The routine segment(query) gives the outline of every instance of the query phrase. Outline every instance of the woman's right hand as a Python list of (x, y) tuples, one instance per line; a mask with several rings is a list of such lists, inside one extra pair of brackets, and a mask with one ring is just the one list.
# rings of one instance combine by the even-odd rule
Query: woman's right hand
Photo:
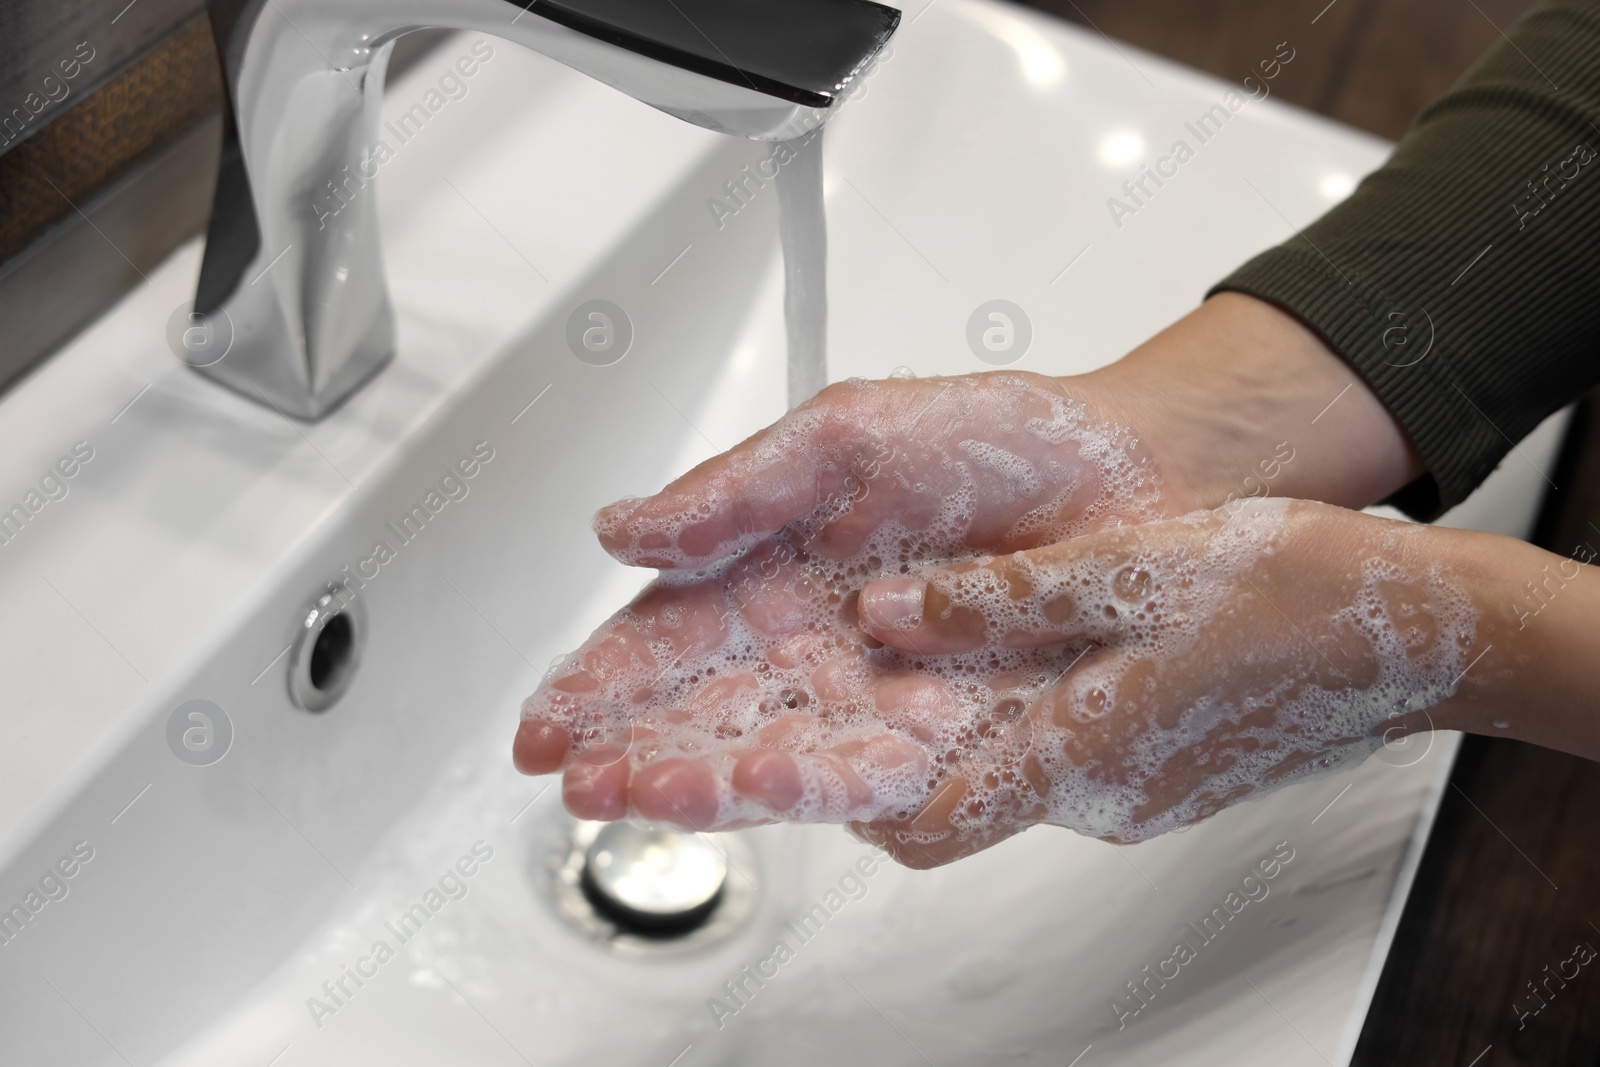
[(788, 527), (816, 550), (836, 557), (851, 554), (881, 523), (895, 518), (912, 531), (932, 530), (955, 494), (972, 496), (972, 523), (938, 551), (1010, 552), (1093, 530), (1219, 506), (1232, 499), (1269, 495), (1305, 498), (1358, 509), (1383, 498), (1422, 473), (1420, 462), (1396, 424), (1364, 383), (1307, 328), (1272, 306), (1239, 293), (1219, 294), (1118, 361), (1088, 374), (1058, 379), (1014, 370), (945, 378), (841, 382), (738, 446), (701, 464), (649, 498), (621, 501), (599, 511), (594, 526), (605, 550), (628, 564), (678, 570), (706, 567)]
[(1162, 483), (1160, 459), (1151, 456), (1118, 400), (1090, 378), (1062, 379), (1021, 372), (991, 372), (951, 378), (859, 380), (836, 383), (746, 442), (701, 464), (652, 496), (603, 507), (593, 524), (605, 549), (624, 563), (673, 570), (702, 569), (787, 529), (810, 551), (835, 559), (853, 555), (880, 529), (891, 522), (919, 541), (917, 556), (949, 559), (982, 551), (1013, 551), (1105, 525), (1144, 521), (1190, 507)]

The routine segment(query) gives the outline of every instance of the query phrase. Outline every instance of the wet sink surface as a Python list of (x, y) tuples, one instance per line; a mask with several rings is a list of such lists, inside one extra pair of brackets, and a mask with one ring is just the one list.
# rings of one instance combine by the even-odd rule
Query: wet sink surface
[[(773, 827), (744, 833), (728, 878), (749, 892), (749, 917), (695, 953), (615, 953), (561, 918), (556, 874), (573, 829), (550, 782), (515, 776), (508, 755), (517, 706), (555, 656), (574, 646), (648, 576), (612, 563), (593, 542), (586, 517), (615, 497), (645, 491), (775, 419), (784, 408), (782, 296), (773, 186), (737, 183), (765, 150), (693, 129), (498, 41), (490, 61), (385, 167), (378, 188), (402, 348), (392, 369), (327, 422), (302, 427), (214, 387), (176, 364), (164, 341), (169, 316), (191, 295), (199, 254), (193, 245), (0, 404), (6, 492), (18, 492), (81, 440), (94, 449), (66, 497), (47, 506), (0, 558), (0, 659), (11, 689), (0, 788), (0, 904), (40, 900), (0, 949), (0, 1021), (9, 1060), (34, 1064), (812, 1064), (1313, 1064), (1346, 1060), (1453, 741), (1442, 736), (1231, 811), (1193, 830), (1122, 850), (1047, 827), (936, 873), (905, 872), (832, 827)], [(986, 301), (1007, 300), (1028, 316), (1032, 342), (1012, 366), (1064, 374), (1105, 364), (1190, 307), (1214, 278), (1313, 217), (1384, 156), (1385, 144), (1263, 100), (1249, 102), (1131, 216), (1107, 204), (1229, 87), (1020, 11), (945, 0), (908, 22), (862, 95), (827, 133), (832, 378), (986, 370), (967, 339), (968, 318)], [(324, 582), (365, 574), (363, 662), (344, 700), (319, 715), (292, 706), (286, 681), (293, 628)], [(569, 321), (595, 299), (622, 310), (632, 339), (620, 360), (581, 360), (568, 341)], [(1500, 474), (1455, 518), (1516, 533), (1531, 520), (1538, 486)], [(202, 699), (228, 737), (221, 759), (193, 758), (173, 715)], [(387, 108), (408, 109), (472, 41), (457, 38), (391, 89)], [(390, 527), (470, 458), (474, 469), (413, 537)], [(1551, 425), (1522, 448), (1539, 462), (1555, 442)]]

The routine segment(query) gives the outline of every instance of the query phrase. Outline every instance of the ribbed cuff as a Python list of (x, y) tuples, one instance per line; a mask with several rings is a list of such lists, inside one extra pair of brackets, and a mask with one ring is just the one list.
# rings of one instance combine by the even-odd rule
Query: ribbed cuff
[(1600, 381), (1600, 303), (1593, 292), (1600, 273), (1600, 125), (1600, 4), (1593, 0), (1541, 0), (1447, 95), (1427, 109), (1381, 168), (1364, 178), (1353, 195), (1284, 244), (1255, 257), (1210, 290), (1242, 292), (1273, 304), (1304, 322), (1359, 374), (1413, 443), (1429, 473), (1389, 501), (1418, 518), (1431, 518), (1465, 498), (1540, 421)]

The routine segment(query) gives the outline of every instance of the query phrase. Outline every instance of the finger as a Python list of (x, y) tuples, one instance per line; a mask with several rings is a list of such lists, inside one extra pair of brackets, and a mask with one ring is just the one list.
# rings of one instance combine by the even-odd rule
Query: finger
[(979, 830), (958, 831), (952, 823), (953, 815), (969, 801), (969, 785), (963, 777), (952, 777), (945, 780), (918, 812), (908, 819), (859, 822), (850, 824), (849, 829), (864, 841), (884, 849), (899, 863), (913, 869), (928, 869), (944, 865), (995, 845), (1019, 832), (1023, 827), (1007, 823), (988, 825)]
[(857, 453), (868, 448), (864, 433), (855, 428), (872, 422), (848, 416), (860, 385), (831, 386), (802, 407), (728, 451), (702, 463), (653, 496), (623, 500), (603, 508), (595, 516), (594, 529), (605, 550), (627, 564), (671, 569), (698, 567), (736, 553), (811, 512), (828, 499), (842, 492), (857, 463)]
[(737, 761), (731, 781), (732, 789), (741, 796), (760, 802), (776, 814), (789, 813), (803, 796), (803, 783), (794, 758), (787, 752), (766, 749), (742, 755)]
[(948, 654), (993, 645), (1023, 649), (1077, 641), (1112, 640), (1127, 623), (1153, 611), (1159, 583), (1159, 560), (1144, 545), (1155, 525), (1108, 531), (992, 559), (931, 570), (917, 576), (880, 579), (863, 587), (858, 607), (862, 627), (874, 638), (903, 651), (925, 655)]
[(907, 577), (882, 579), (869, 583), (862, 589), (858, 604), (858, 614), (863, 628), (874, 638), (899, 649), (921, 655), (941, 655), (978, 648), (989, 642), (989, 613), (973, 603), (957, 603), (942, 589), (923, 578)]
[(926, 797), (930, 760), (922, 745), (892, 732), (880, 732), (870, 736), (853, 738), (810, 753), (768, 749), (740, 754), (730, 780), (735, 795), (759, 802), (769, 812), (791, 821), (840, 823), (877, 818), (898, 812), (909, 815)]
[(523, 774), (543, 774), (560, 769), (571, 760), (585, 757), (592, 749), (631, 744), (635, 727), (626, 707), (618, 707), (607, 691), (616, 688), (613, 680), (633, 676), (650, 676), (655, 670), (655, 659), (645, 635), (634, 625), (612, 619), (589, 645), (550, 673), (523, 703), (521, 720), (513, 744), (513, 762)]
[(640, 816), (655, 823), (670, 825), (697, 832), (715, 829), (719, 806), (717, 781), (702, 761), (680, 758), (667, 758), (648, 765), (634, 773), (629, 793), (634, 808)]
[[(612, 756), (592, 757), (593, 750), (627, 749), (641, 738), (643, 727), (635, 723), (637, 707), (674, 663), (707, 653), (723, 644), (727, 631), (721, 590), (709, 580), (687, 586), (649, 589), (627, 608), (611, 618), (581, 650), (551, 671), (525, 703), (513, 747), (514, 764), (525, 774), (541, 774), (560, 769), (567, 761), (610, 762)], [(735, 693), (744, 678), (735, 675), (701, 694), (708, 706)]]
[(847, 829), (861, 840), (883, 850), (898, 863), (910, 869), (923, 870), (944, 866), (999, 844), (1020, 832), (1022, 828), (1009, 828), (984, 836), (956, 836), (937, 842), (923, 842), (899, 830), (885, 828), (879, 823), (857, 823), (848, 824)]
[(581, 819), (611, 821), (623, 818), (628, 814), (628, 785), (631, 772), (630, 762), (624, 758), (605, 765), (578, 763), (568, 767), (563, 776), (563, 800), (570, 813)]
[(570, 747), (570, 738), (567, 730), (558, 724), (540, 719), (525, 719), (519, 725), (513, 743), (513, 762), (518, 771), (526, 775), (538, 775), (550, 773), (560, 769), (564, 763)]

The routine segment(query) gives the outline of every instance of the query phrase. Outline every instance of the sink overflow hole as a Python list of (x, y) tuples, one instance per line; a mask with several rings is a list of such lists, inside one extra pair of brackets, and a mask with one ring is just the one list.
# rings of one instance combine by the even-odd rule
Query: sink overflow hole
[(349, 667), (354, 649), (354, 629), (347, 614), (341, 613), (329, 619), (316, 639), (313, 646), (309, 670), (309, 679), (312, 686), (319, 690), (334, 689), (341, 677)]
[(336, 703), (349, 688), (356, 674), (365, 637), (365, 616), (363, 603), (355, 597), (347, 601), (340, 595), (343, 591), (330, 585), (328, 590), (317, 597), (301, 615), (297, 628), (299, 632), (289, 670), (289, 691), (294, 703), (307, 711), (322, 712)]

